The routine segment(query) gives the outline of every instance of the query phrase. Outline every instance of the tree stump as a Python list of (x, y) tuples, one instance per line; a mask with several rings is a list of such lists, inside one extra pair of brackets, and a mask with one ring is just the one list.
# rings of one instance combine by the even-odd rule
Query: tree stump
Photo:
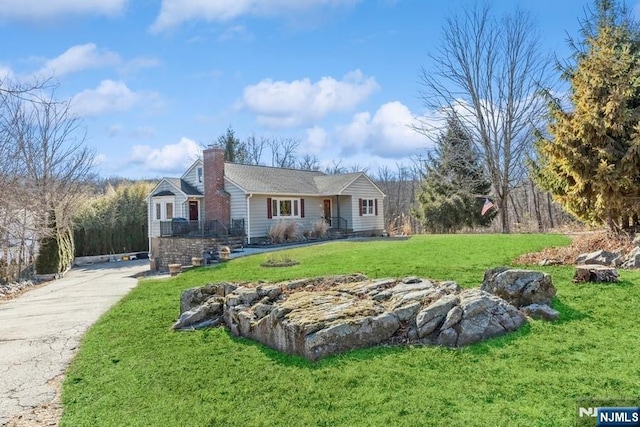
[(618, 282), (619, 278), (616, 268), (599, 265), (576, 265), (576, 271), (573, 278), (573, 283), (592, 282)]

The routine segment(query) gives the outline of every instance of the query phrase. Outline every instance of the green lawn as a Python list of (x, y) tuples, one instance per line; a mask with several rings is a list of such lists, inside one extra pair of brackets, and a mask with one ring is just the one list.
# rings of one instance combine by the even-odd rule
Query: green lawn
[(532, 321), (516, 333), (458, 350), (432, 347), (377, 348), (354, 351), (312, 363), (298, 357), (284, 355), (249, 340), (234, 338), (222, 328), (178, 333), (169, 328), (178, 316), (180, 290), (219, 281), (279, 280), (359, 271), (373, 277), (401, 277), (409, 275), (454, 280), (464, 287), (479, 287), (485, 269), (510, 263), (519, 254), (569, 242), (558, 235), (447, 235), (414, 237), (406, 241), (337, 242), (289, 250), (286, 254), (301, 264), (284, 268), (259, 267), (268, 254), (241, 258), (216, 267), (193, 270), (171, 279), (146, 279), (89, 330), (64, 382), (62, 426), (291, 426), (565, 426), (574, 424), (577, 397), (631, 397), (640, 394), (640, 335), (638, 331), (640, 307), (640, 273), (623, 271), (621, 284), (571, 284), (572, 267), (539, 268), (551, 273), (558, 293), (553, 306), (561, 312), (561, 320), (551, 323)]

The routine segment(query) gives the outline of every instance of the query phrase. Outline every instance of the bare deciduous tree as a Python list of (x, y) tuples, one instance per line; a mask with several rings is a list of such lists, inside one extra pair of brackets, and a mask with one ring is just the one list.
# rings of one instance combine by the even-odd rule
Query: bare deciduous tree
[[(496, 20), (488, 6), (473, 6), (448, 19), (443, 29), (441, 46), (430, 56), (435, 67), (421, 70), (420, 78), (423, 88), (421, 96), (425, 105), (434, 111), (446, 115), (455, 112), (468, 132), (472, 135), (492, 183), (492, 195), (498, 205), (502, 232), (510, 232), (508, 213), (509, 192), (514, 185), (523, 182), (525, 154), (531, 150), (534, 130), (543, 114), (545, 105), (538, 93), (541, 83), (546, 83), (549, 60), (540, 54), (534, 24), (528, 15), (520, 10)], [(433, 130), (425, 121), (417, 130), (430, 135)]]
[(300, 140), (293, 138), (271, 138), (268, 142), (272, 155), (272, 159), (271, 166), (286, 168), (291, 168), (295, 166), (296, 162), (296, 153), (297, 149), (300, 144)]
[(328, 174), (329, 175), (334, 175), (338, 174), (345, 173), (347, 169), (343, 165), (341, 160), (339, 159), (333, 159), (330, 164), (325, 167), (324, 173)]
[[(72, 226), (73, 216), (77, 207), (77, 201), (92, 170), (94, 155), (84, 144), (85, 133), (81, 122), (71, 111), (69, 102), (55, 101), (53, 90), (48, 94), (40, 88), (35, 88), (30, 92), (26, 91), (15, 94), (3, 92), (0, 108), (0, 149), (3, 159), (0, 163), (0, 179), (3, 193), (0, 199), (8, 202), (0, 205), (0, 213), (11, 218), (1, 230), (8, 237), (2, 244), (25, 247), (36, 238), (60, 235), (60, 230), (64, 230), (67, 236)], [(52, 213), (55, 218), (55, 229), (51, 228)]]
[(262, 155), (264, 148), (267, 144), (267, 140), (262, 137), (258, 140), (253, 133), (252, 135), (248, 137), (245, 143), (245, 146), (247, 154), (247, 163), (253, 165), (260, 165), (262, 160)]
[(305, 154), (302, 158), (298, 160), (297, 164), (297, 168), (302, 170), (319, 171), (320, 169), (320, 163), (319, 158), (315, 155)]

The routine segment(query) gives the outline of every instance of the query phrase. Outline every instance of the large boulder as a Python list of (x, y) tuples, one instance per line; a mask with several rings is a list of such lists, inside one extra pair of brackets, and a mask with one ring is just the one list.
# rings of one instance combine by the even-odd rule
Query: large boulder
[(539, 319), (549, 321), (553, 321), (558, 319), (560, 314), (558, 311), (545, 304), (532, 304), (519, 309), (526, 315), (534, 319)]
[(192, 309), (202, 304), (213, 296), (219, 296), (223, 297), (238, 287), (237, 285), (226, 283), (217, 283), (215, 284), (211, 283), (201, 287), (188, 289), (182, 292), (180, 300), (180, 312), (183, 313)]
[(611, 252), (603, 250), (600, 250), (589, 253), (579, 254), (576, 260), (576, 265), (601, 265), (606, 266), (619, 265), (622, 261), (620, 254), (616, 252)]
[(636, 246), (625, 258), (621, 266), (621, 267), (627, 269), (634, 268), (640, 268), (640, 247)]
[(459, 347), (471, 344), (490, 338), (502, 335), (516, 330), (526, 323), (526, 317), (517, 308), (498, 297), (477, 289), (469, 289), (460, 293), (457, 299), (458, 305), (452, 308), (447, 314), (445, 322), (441, 326), (435, 341), (439, 344), (451, 347)]
[(555, 296), (556, 290), (552, 283), (551, 276), (546, 273), (537, 271), (518, 269), (513, 269), (506, 267), (497, 267), (499, 268), (490, 269), (485, 272), (481, 290), (496, 295), (517, 307), (521, 307), (533, 304), (544, 304), (549, 305)]
[(174, 329), (179, 330), (199, 329), (201, 328), (220, 325), (223, 321), (223, 312), (224, 298), (219, 296), (212, 296), (200, 305), (193, 307), (186, 311), (182, 312), (178, 320), (173, 326)]
[[(285, 353), (299, 355), (314, 361), (326, 356), (348, 350), (388, 343), (421, 343), (459, 347), (517, 330), (526, 320), (526, 316), (515, 307), (499, 297), (480, 290), (463, 290), (454, 282), (439, 282), (417, 278), (371, 280), (361, 275), (347, 275), (298, 280), (275, 284), (209, 285), (198, 290), (186, 290), (180, 306), (185, 309), (174, 328), (187, 329), (224, 323), (234, 335), (250, 338)], [(195, 300), (204, 299), (200, 306), (191, 307)]]

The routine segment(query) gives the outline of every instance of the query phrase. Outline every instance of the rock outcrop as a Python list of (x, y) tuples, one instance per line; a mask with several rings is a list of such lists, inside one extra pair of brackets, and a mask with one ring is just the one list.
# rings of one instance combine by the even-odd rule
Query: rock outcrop
[[(640, 247), (636, 246), (626, 256), (621, 266), (622, 268), (627, 269), (633, 269), (640, 268)], [(635, 243), (638, 237), (634, 240)]]
[(481, 289), (488, 292), (496, 295), (504, 299), (518, 308), (533, 304), (542, 304), (549, 305), (555, 296), (556, 290), (552, 283), (551, 276), (547, 273), (529, 270), (513, 269), (506, 267), (499, 267), (485, 271), (484, 277)]
[(597, 265), (610, 266), (614, 265), (617, 266), (622, 263), (622, 258), (620, 254), (616, 252), (611, 252), (603, 250), (600, 250), (589, 253), (580, 254), (576, 259), (576, 265)]
[[(359, 274), (298, 280), (273, 284), (263, 283), (238, 285), (227, 283), (212, 284), (183, 292), (181, 300), (181, 315), (174, 329), (188, 329), (225, 324), (234, 335), (250, 338), (285, 353), (299, 355), (313, 361), (348, 350), (383, 344), (416, 343), (461, 347), (516, 330), (526, 322), (526, 315), (515, 306), (499, 296), (480, 289), (462, 289), (454, 282), (439, 282), (415, 277), (372, 280)], [(525, 285), (523, 295), (514, 300), (538, 302), (543, 292), (529, 292)], [(530, 273), (531, 280), (526, 283), (540, 282), (547, 300), (553, 299), (549, 284)]]

